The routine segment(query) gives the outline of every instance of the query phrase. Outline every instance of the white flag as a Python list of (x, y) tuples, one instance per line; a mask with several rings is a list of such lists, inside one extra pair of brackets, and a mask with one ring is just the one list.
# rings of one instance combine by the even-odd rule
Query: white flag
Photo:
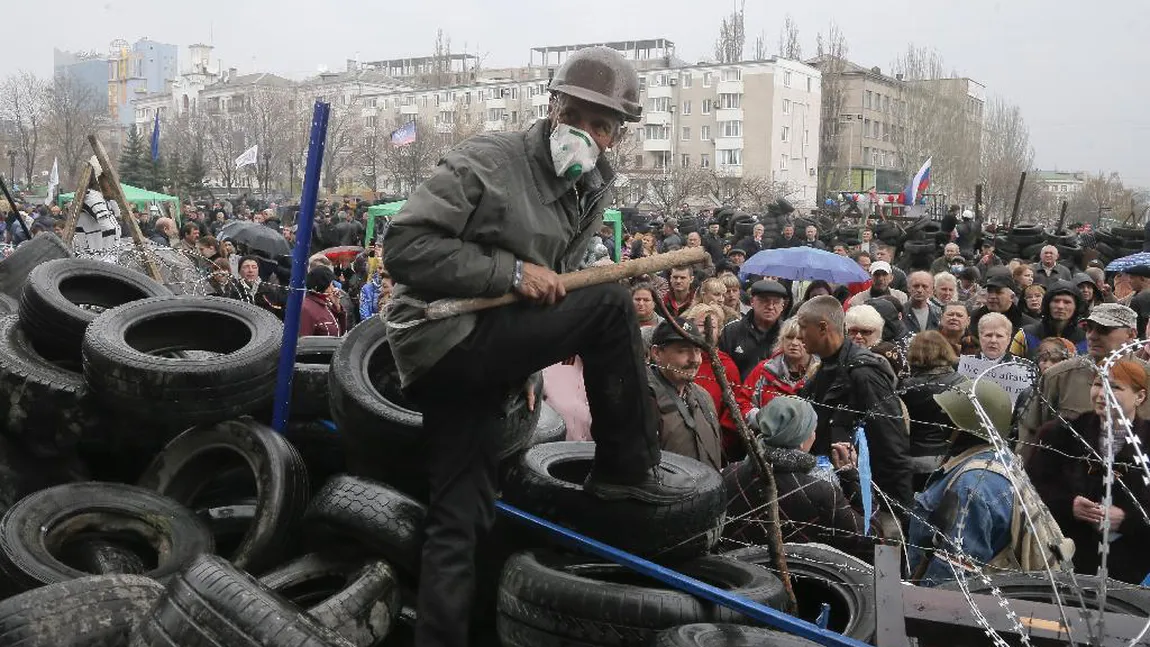
[(49, 205), (52, 203), (59, 184), (58, 163), (58, 159), (54, 159), (53, 166), (49, 178), (49, 185), (44, 204)]
[(238, 169), (247, 165), (256, 164), (258, 155), (258, 145), (254, 145), (245, 151), (235, 160), (236, 168)]

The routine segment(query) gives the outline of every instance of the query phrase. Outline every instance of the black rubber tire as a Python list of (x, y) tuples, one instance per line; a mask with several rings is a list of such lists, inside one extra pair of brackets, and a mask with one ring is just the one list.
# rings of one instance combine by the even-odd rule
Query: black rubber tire
[(1017, 234), (1012, 232), (1007, 236), (1006, 240), (1013, 244), (1016, 248), (1023, 248), (1035, 244), (1044, 243), (1044, 234), (1024, 235)]
[(1041, 250), (1046, 245), (1043, 243), (1036, 243), (1038, 244), (1031, 245), (1021, 250), (1021, 256), (1024, 260), (1033, 261), (1037, 261)]
[[(386, 325), (382, 318), (374, 317), (360, 323), (344, 337), (333, 358), (329, 378), (330, 407), (332, 418), (343, 436), (349, 472), (377, 480), (385, 480), (404, 490), (422, 495), (426, 480), (423, 474), (414, 473), (423, 465), (423, 416), (402, 394), (399, 378), (386, 336)], [(507, 423), (499, 443), (499, 457), (505, 458), (529, 446), (537, 412), (527, 412), (525, 393), (518, 389), (508, 395), (504, 407)], [(537, 396), (541, 393), (541, 384), (534, 386)]]
[(386, 638), (397, 620), (401, 607), (399, 583), (393, 569), (384, 561), (373, 561), (362, 567), (356, 563), (310, 554), (284, 565), (259, 579), (263, 584), (302, 608), (322, 625), (335, 631), (358, 647), (371, 647)]
[(304, 529), (308, 545), (318, 551), (323, 551), (339, 545), (341, 551), (350, 551), (368, 557), (379, 557), (390, 563), (405, 580), (411, 582), (418, 576), (423, 539), (422, 530), (426, 514), (425, 506), (386, 485), (357, 477), (342, 475), (331, 479), (313, 498), (305, 516)]
[(147, 570), (142, 557), (129, 548), (104, 538), (97, 537), (76, 542), (66, 554), (61, 554), (61, 560), (83, 572), (99, 575), (119, 574), (136, 575), (143, 575)]
[(36, 266), (52, 260), (74, 257), (74, 253), (61, 239), (51, 232), (44, 232), (18, 245), (11, 255), (0, 261), (0, 292), (14, 299), (19, 299), (29, 275)]
[[(182, 430), (194, 425), (237, 418), (269, 406), (274, 393), (282, 326), (275, 316), (253, 304), (217, 297), (171, 297), (144, 299), (103, 312), (87, 329), (84, 340), (84, 375), (91, 388), (108, 407), (127, 417)], [(221, 354), (213, 356), (163, 357), (154, 353), (203, 349)]]
[(26, 337), (15, 314), (0, 318), (0, 417), (6, 435), (34, 455), (50, 457), (68, 453), (83, 440), (100, 441), (104, 426), (101, 414), (79, 369), (52, 363), (39, 354), (37, 346)]
[(99, 575), (70, 580), (41, 587), (7, 599), (0, 603), (0, 644), (9, 647), (115, 647), (126, 645), (132, 629), (164, 593), (164, 587), (150, 578), (133, 575)]
[(1109, 231), (1105, 230), (1097, 230), (1095, 233), (1095, 237), (1098, 242), (1104, 243), (1114, 248), (1124, 244), (1125, 240)]
[[(1044, 572), (1032, 574), (1016, 574), (990, 575), (991, 586), (977, 578), (968, 578), (967, 585), (971, 593), (989, 594), (992, 585), (998, 587), (1005, 598), (1051, 604), (1055, 604), (1054, 587)], [(1144, 618), (1150, 617), (1150, 588), (1137, 586), (1111, 579), (1107, 583), (1106, 611), (1131, 615)], [(1075, 575), (1074, 580), (1080, 588), (1087, 609), (1098, 610), (1098, 591), (1101, 580), (1098, 576)], [(1077, 609), (1083, 608), (1069, 574), (1056, 573), (1055, 578), (1058, 584), (1058, 592), (1065, 607)], [(949, 590), (961, 590), (955, 581), (940, 583), (939, 588)]]
[[(877, 604), (875, 600), (873, 567), (854, 557), (829, 546), (811, 543), (805, 544), (786, 543), (784, 547), (788, 566), (799, 607), (796, 616), (812, 622), (816, 619), (824, 602), (831, 604), (828, 628), (849, 637), (872, 643), (876, 632)], [(724, 556), (760, 565), (774, 572), (773, 558), (767, 548), (750, 547), (727, 553)]]
[(905, 243), (904, 250), (907, 255), (915, 254), (933, 254), (936, 250), (937, 247), (933, 241), (909, 241)]
[(293, 419), (330, 418), (329, 391), (329, 374), (333, 355), (343, 338), (320, 336), (306, 336), (299, 339), (296, 351), (292, 387), (291, 415)]
[(1113, 227), (1111, 230), (1111, 234), (1123, 240), (1130, 241), (1141, 241), (1145, 239), (1145, 229), (1142, 227)]
[(1077, 233), (1068, 233), (1064, 231), (1062, 233), (1054, 232), (1049, 232), (1045, 234), (1044, 239), (1047, 243), (1062, 246), (1076, 246), (1078, 239)]
[(312, 488), (317, 489), (333, 476), (347, 472), (345, 451), (342, 436), (330, 420), (301, 420), (289, 422), (284, 435), (300, 454), (306, 466)]
[(1041, 225), (1033, 223), (1025, 223), (1023, 224), (1017, 224), (1009, 231), (1012, 236), (1044, 236), (1044, 230)]
[(539, 419), (536, 425), (532, 442), (532, 446), (547, 443), (564, 441), (566, 437), (566, 428), (564, 418), (545, 401), (539, 403)]
[(659, 468), (691, 476), (696, 482), (695, 495), (673, 504), (657, 505), (628, 500), (603, 501), (584, 492), (582, 484), (593, 463), (595, 444), (591, 442), (556, 442), (532, 447), (512, 465), (503, 488), (503, 499), (508, 503), (560, 525), (590, 536), (623, 550), (661, 561), (687, 559), (708, 553), (720, 538), (726, 501), (721, 477), (715, 470), (697, 461), (664, 451)]
[[(501, 627), (507, 621), (522, 624), (560, 639), (609, 647), (650, 644), (658, 632), (680, 625), (701, 622), (750, 623), (748, 619), (725, 608), (706, 602), (615, 564), (588, 563), (579, 557), (566, 557), (550, 553), (529, 551), (514, 555), (505, 564), (499, 587), (498, 602), (498, 621)], [(677, 570), (707, 583), (754, 601), (778, 608), (786, 598), (781, 582), (762, 567), (719, 556), (706, 556), (675, 565)]]
[(502, 429), (504, 435), (499, 441), (499, 459), (504, 460), (534, 445), (534, 435), (541, 413), (539, 404), (543, 402), (543, 379), (541, 373), (534, 373), (529, 380), (529, 387), (534, 393), (536, 405), (534, 409), (529, 411), (526, 398), (521, 389), (507, 395), (504, 403), (505, 423)]
[[(45, 347), (50, 346), (64, 358), (80, 362), (84, 331), (100, 312), (140, 299), (171, 295), (168, 288), (143, 274), (111, 263), (88, 259), (60, 259), (41, 264), (32, 270), (22, 294), (19, 311), (21, 323), (28, 336)], [(98, 310), (81, 306), (96, 306)]]
[(0, 316), (4, 316), (12, 314), (18, 314), (19, 306), (19, 302), (6, 294), (0, 293)]
[(140, 485), (158, 492), (188, 506), (194, 506), (199, 493), (215, 470), (239, 462), (250, 470), (257, 485), (257, 509), (244, 540), (233, 555), (226, 556), (239, 568), (257, 573), (279, 562), (292, 547), (309, 498), (308, 476), (301, 457), (286, 439), (271, 429), (248, 418), (195, 427), (178, 436), (159, 453), (140, 479)]
[(764, 628), (729, 624), (692, 624), (681, 626), (661, 632), (654, 643), (655, 647), (813, 647), (820, 644), (800, 637)]
[(298, 609), (248, 575), (216, 556), (202, 555), (170, 582), (165, 594), (133, 632), (131, 647), (255, 647), (354, 647), (351, 643)]
[(151, 546), (157, 553), (155, 566), (143, 575), (160, 580), (177, 572), (199, 554), (212, 552), (214, 545), (207, 525), (192, 512), (170, 499), (141, 487), (111, 483), (86, 482), (62, 485), (37, 492), (22, 499), (0, 519), (0, 570), (12, 593), (89, 575), (64, 563), (53, 553), (59, 548), (88, 534), (105, 537), (115, 536), (118, 542), (133, 542)]

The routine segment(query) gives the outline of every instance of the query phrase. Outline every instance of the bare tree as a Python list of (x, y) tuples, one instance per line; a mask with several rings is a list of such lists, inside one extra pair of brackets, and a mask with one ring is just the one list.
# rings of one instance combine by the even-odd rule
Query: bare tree
[(1105, 173), (1101, 171), (1097, 174), (1088, 176), (1080, 188), (1071, 199), (1068, 208), (1068, 222), (1086, 222), (1096, 224), (1103, 218), (1110, 217), (1120, 222), (1129, 216), (1131, 205), (1137, 203), (1135, 192), (1125, 186), (1118, 172)]
[(787, 14), (780, 32), (779, 43), (779, 57), (791, 60), (801, 60), (802, 56), (802, 51), (797, 24), (795, 23), (790, 14)]
[(295, 93), (292, 89), (272, 86), (256, 86), (247, 98), (243, 115), (244, 132), (248, 145), (258, 145), (259, 153), (255, 167), (255, 175), (259, 189), (266, 195), (273, 188), (273, 181), (279, 177), (290, 150), (290, 141), (285, 135), (291, 128), (294, 118)]
[(760, 33), (756, 36), (754, 46), (753, 55), (752, 59), (756, 61), (764, 61), (770, 58), (769, 48), (767, 42), (765, 32), (760, 31)]
[(764, 212), (770, 204), (781, 198), (789, 198), (799, 193), (801, 188), (797, 183), (788, 181), (779, 181), (760, 176), (743, 177), (739, 184), (740, 205), (745, 209), (755, 212)]
[(237, 117), (224, 114), (208, 116), (206, 127), (203, 132), (205, 147), (205, 163), (216, 175), (221, 185), (229, 190), (235, 187), (239, 177), (239, 173), (235, 166), (235, 160), (246, 150), (245, 138)]
[[(394, 188), (401, 194), (410, 193), (429, 176), (442, 154), (443, 150), (442, 138), (437, 136), (435, 126), (423, 120), (416, 120), (416, 137), (414, 142), (399, 147), (388, 143), (383, 159), (383, 167)], [(392, 132), (407, 123), (398, 118), (393, 123)]]
[(60, 180), (63, 186), (75, 188), (76, 174), (80, 164), (91, 155), (87, 139), (88, 134), (96, 134), (108, 125), (109, 120), (98, 104), (96, 95), (89, 86), (80, 84), (67, 75), (58, 74), (45, 94), (47, 101), (44, 128), (44, 133), (49, 153), (60, 161)]
[(846, 163), (844, 159), (842, 143), (845, 128), (852, 128), (852, 123), (842, 121), (847, 99), (847, 89), (844, 74), (847, 68), (848, 45), (841, 30), (832, 21), (826, 34), (818, 34), (816, 64), (821, 73), (821, 116), (819, 152), (818, 196), (824, 197), (844, 186)]
[(1031, 168), (1034, 157), (1034, 152), (1029, 140), (1029, 132), (1018, 107), (1006, 103), (1000, 99), (996, 98), (988, 103), (985, 111), (981, 150), (980, 181), (983, 185), (984, 214), (1000, 216), (1011, 211), (1017, 190), (1017, 186), (1021, 173)]
[(359, 130), (353, 147), (356, 163), (361, 171), (361, 175), (365, 183), (373, 193), (380, 193), (380, 180), (385, 171), (385, 161), (387, 150), (388, 133), (373, 122)]
[(719, 36), (715, 44), (715, 57), (719, 63), (734, 63), (742, 60), (745, 46), (745, 0), (730, 14), (722, 19)]
[(647, 177), (647, 198), (652, 204), (665, 213), (672, 213), (678, 210), (681, 205), (688, 202), (689, 198), (699, 193), (703, 187), (706, 171), (695, 166), (681, 166), (669, 164), (655, 175)]
[(24, 174), (26, 184), (30, 186), (37, 164), (40, 160), (44, 126), (47, 115), (46, 105), (47, 85), (43, 80), (30, 72), (20, 71), (6, 78), (0, 86), (0, 120), (8, 122), (11, 129), (14, 149), (17, 153), (20, 167)]
[(901, 100), (902, 118), (894, 137), (899, 157), (906, 166), (916, 168), (929, 157), (933, 157), (932, 180), (938, 189), (952, 197), (952, 201), (971, 201), (979, 175), (982, 115), (971, 110), (964, 80), (953, 78), (957, 75), (946, 67), (937, 51), (912, 46), (892, 64), (895, 72), (902, 75), (905, 82)]

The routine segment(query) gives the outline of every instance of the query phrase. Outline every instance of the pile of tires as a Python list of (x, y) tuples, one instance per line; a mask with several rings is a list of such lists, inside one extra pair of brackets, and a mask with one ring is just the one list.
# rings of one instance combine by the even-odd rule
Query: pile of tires
[(1145, 241), (1145, 230), (1141, 227), (1115, 227), (1109, 230), (1100, 230), (1095, 233), (1096, 242), (1095, 246), (1099, 253), (1100, 258), (1107, 263), (1112, 260), (1144, 251)]

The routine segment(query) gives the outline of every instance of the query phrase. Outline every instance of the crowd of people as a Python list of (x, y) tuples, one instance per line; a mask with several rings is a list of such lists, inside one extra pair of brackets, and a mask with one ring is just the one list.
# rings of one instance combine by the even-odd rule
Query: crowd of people
[[(658, 411), (661, 448), (695, 458), (724, 473), (730, 502), (725, 537), (735, 544), (766, 544), (770, 527), (764, 490), (736, 427), (740, 419), (750, 427), (775, 471), (786, 541), (821, 541), (870, 560), (875, 541), (904, 541), (912, 547), (910, 567), (926, 585), (957, 576), (943, 554), (963, 553), (975, 566), (1041, 570), (1018, 543), (1016, 508), (1038, 506), (1047, 523), (1034, 541), (1066, 548), (1044, 560), (1092, 575), (1098, 566), (1103, 478), (1101, 463), (1107, 402), (1098, 367), (1111, 353), (1139, 337), (1148, 338), (1146, 300), (1150, 298), (1150, 266), (1108, 276), (1099, 265), (1078, 269), (1060, 261), (1054, 245), (1042, 249), (1038, 262), (999, 258), (989, 246), (965, 257), (955, 241), (926, 269), (915, 269), (891, 247), (877, 242), (865, 223), (850, 232), (857, 244), (821, 239), (817, 227), (791, 215), (773, 237), (760, 222), (741, 235), (727, 229), (719, 212), (695, 215), (698, 229), (682, 233), (675, 218), (657, 220), (623, 236), (623, 260), (689, 247), (705, 247), (715, 261), (712, 268), (674, 268), (662, 276), (641, 276), (629, 284), (647, 352), (651, 406)], [(1119, 481), (1110, 514), (1111, 577), (1138, 584), (1150, 573), (1150, 559), (1134, 553), (1150, 526), (1144, 510), (1150, 503), (1135, 453), (1118, 425), (1116, 465)], [(740, 270), (747, 258), (762, 250), (803, 245), (851, 257), (872, 279), (846, 285), (747, 275)], [(1113, 366), (1108, 379), (1136, 437), (1147, 443), (1147, 351), (1129, 347), (1129, 356)], [(570, 362), (546, 370), (545, 391), (568, 420), (570, 438), (589, 439), (591, 420)], [(859, 431), (866, 440), (879, 504), (872, 518), (865, 518), (854, 444)], [(1014, 363), (1024, 368), (1002, 379), (1025, 379), (1025, 388), (1013, 398), (991, 378), (982, 379), (975, 393), (967, 360), (980, 369)], [(683, 333), (701, 338), (708, 331), (717, 362)], [(1011, 462), (996, 447), (1016, 452), (1026, 472), (1008, 473)], [(976, 417), (971, 402), (976, 397), (991, 414), (991, 425)], [(725, 400), (714, 370), (721, 370), (732, 389), (733, 401)], [(954, 515), (980, 515), (959, 524)], [(939, 530), (948, 537), (936, 550)]]

